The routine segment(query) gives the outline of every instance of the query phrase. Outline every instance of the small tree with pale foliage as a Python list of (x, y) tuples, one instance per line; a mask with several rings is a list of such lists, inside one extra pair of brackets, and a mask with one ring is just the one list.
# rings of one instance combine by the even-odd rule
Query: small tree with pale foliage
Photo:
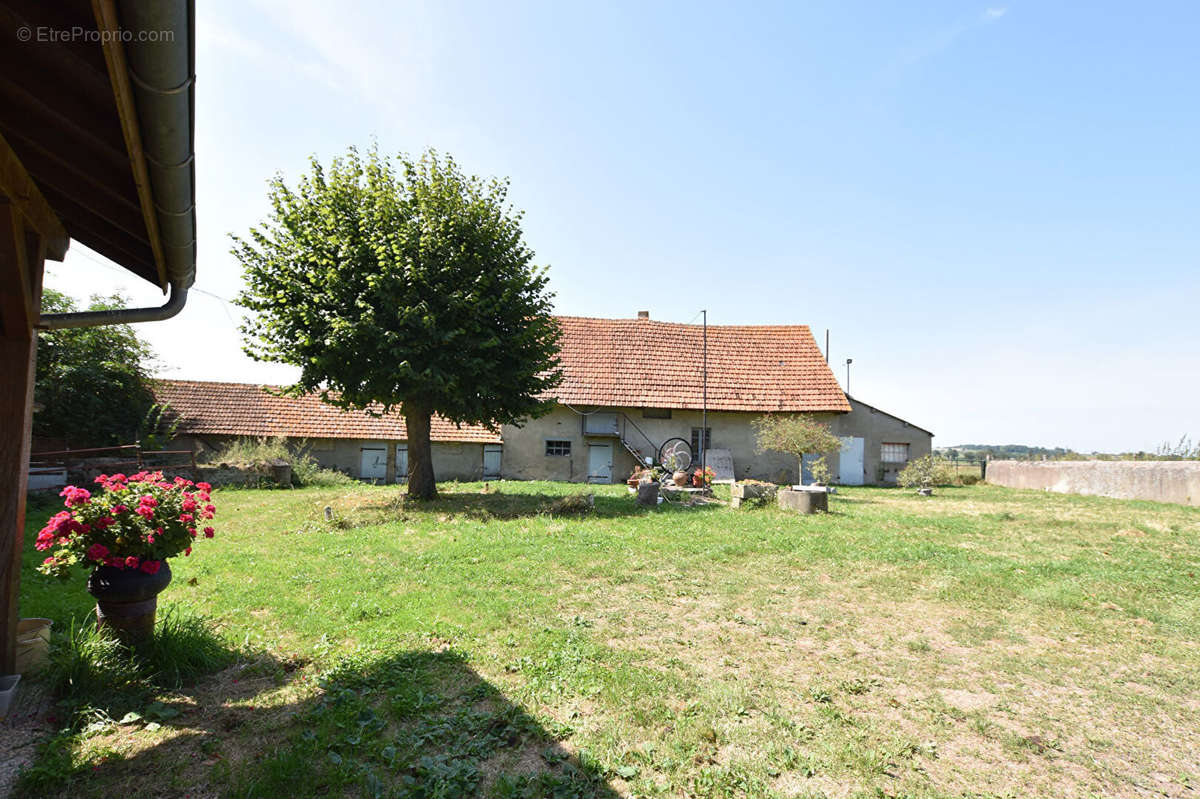
[(803, 458), (806, 453), (823, 455), (841, 449), (841, 440), (831, 432), (828, 426), (813, 416), (805, 414), (792, 415), (766, 414), (755, 421), (757, 451), (761, 452), (770, 451), (784, 452), (797, 457), (800, 465), (799, 475), (803, 473)]
[(903, 488), (932, 488), (936, 486), (952, 485), (957, 481), (957, 477), (952, 467), (944, 461), (937, 460), (930, 455), (911, 460), (897, 476), (897, 484)]

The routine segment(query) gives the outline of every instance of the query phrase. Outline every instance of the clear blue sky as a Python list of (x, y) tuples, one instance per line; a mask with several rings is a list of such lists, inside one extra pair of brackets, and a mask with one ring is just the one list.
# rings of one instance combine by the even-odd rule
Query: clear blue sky
[[(231, 299), (241, 282), (226, 239), (264, 217), (266, 180), (277, 171), (294, 178), (312, 153), (326, 161), (352, 144), (411, 151), (435, 145), (478, 174), (511, 176), (513, 201), (526, 212), (526, 238), (550, 271), (560, 313), (621, 318), (647, 308), (656, 319), (687, 322), (707, 307), (711, 323), (809, 323), (820, 342), (830, 327), (835, 364), (852, 356), (852, 393), (937, 433), (936, 443), (1028, 443), (1092, 449), (1139, 449), (1200, 431), (1200, 63), (1200, 6), (1192, 4), (963, 3), (329, 3), (316, 0), (207, 2), (198, 5), (197, 112), (200, 248), (198, 289)], [(293, 373), (242, 357), (233, 308), (200, 293), (177, 320), (143, 327), (167, 376), (277, 382)], [(156, 302), (156, 291), (97, 264), (76, 244), (65, 265), (51, 265), (47, 284), (80, 295), (122, 287), (138, 301)]]

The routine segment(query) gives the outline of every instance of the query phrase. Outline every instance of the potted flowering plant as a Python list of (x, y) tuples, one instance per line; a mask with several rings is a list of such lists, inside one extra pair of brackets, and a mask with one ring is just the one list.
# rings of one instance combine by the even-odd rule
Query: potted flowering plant
[(102, 489), (95, 495), (83, 488), (68, 486), (61, 493), (67, 510), (57, 513), (38, 534), (35, 546), (40, 551), (54, 550), (38, 569), (43, 573), (66, 578), (76, 565), (91, 570), (87, 589), (97, 600), (97, 624), (109, 628), (126, 644), (140, 643), (152, 634), (158, 595), (172, 579), (167, 559), (179, 554), (190, 555), (196, 537), (213, 538), (214, 529), (206, 524), (217, 512), (211, 501), (211, 484), (177, 478), (168, 482), (161, 472), (141, 472), (128, 476), (123, 474), (101, 475), (94, 480)]
[(715, 476), (714, 470), (710, 467), (706, 467), (703, 469), (697, 468), (692, 475), (692, 481), (693, 487), (700, 488), (709, 488)]

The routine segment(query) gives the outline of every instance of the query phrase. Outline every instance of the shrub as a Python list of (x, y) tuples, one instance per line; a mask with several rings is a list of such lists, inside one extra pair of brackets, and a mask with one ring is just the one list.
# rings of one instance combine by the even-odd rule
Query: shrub
[(959, 482), (964, 486), (969, 486), (974, 485), (980, 482), (980, 476), (977, 474), (969, 473), (967, 474), (959, 475)]
[(944, 461), (934, 459), (930, 454), (910, 461), (900, 473), (897, 478), (898, 485), (905, 488), (928, 488), (955, 484), (956, 476), (952, 466)]
[(306, 441), (290, 442), (286, 437), (246, 437), (233, 440), (213, 458), (216, 462), (251, 468), (261, 472), (265, 476), (269, 475), (270, 465), (275, 461), (286, 461), (291, 465), (294, 484), (302, 486), (336, 486), (352, 484), (356, 482), (353, 478), (335, 470), (323, 468), (308, 452), (308, 445)]
[(294, 482), (301, 486), (329, 487), (353, 484), (357, 482), (353, 477), (338, 471), (321, 467), (310, 455), (295, 456), (291, 463)]
[(287, 439), (283, 437), (250, 437), (241, 437), (230, 442), (212, 458), (216, 462), (245, 467), (260, 466), (268, 466), (272, 461), (283, 460), (291, 463), (295, 455), (289, 448)]

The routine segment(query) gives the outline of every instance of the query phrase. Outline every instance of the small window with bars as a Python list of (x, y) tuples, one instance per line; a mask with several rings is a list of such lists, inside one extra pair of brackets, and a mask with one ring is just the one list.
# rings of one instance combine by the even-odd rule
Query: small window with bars
[(691, 435), (690, 442), (693, 458), (698, 458), (705, 449), (709, 448), (711, 436), (711, 428), (702, 428), (691, 428)]
[(881, 461), (884, 463), (906, 463), (909, 459), (909, 449), (910, 445), (907, 443), (883, 443), (881, 446)]
[(672, 411), (668, 408), (643, 408), (642, 414), (643, 418), (650, 419), (672, 419)]
[(545, 456), (570, 456), (571, 452), (571, 440), (546, 440), (545, 445)]

